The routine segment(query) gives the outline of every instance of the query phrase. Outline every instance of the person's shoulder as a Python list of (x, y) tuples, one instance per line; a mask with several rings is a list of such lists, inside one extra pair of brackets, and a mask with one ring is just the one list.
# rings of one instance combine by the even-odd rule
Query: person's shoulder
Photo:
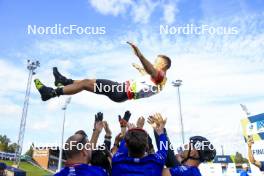
[(160, 165), (164, 165), (163, 159), (162, 156), (156, 153), (152, 154), (150, 154), (142, 158), (141, 157), (141, 162), (150, 162), (155, 163)]
[(128, 159), (129, 157), (128, 158), (127, 154), (123, 153), (116, 153), (112, 159), (112, 162), (117, 162)]
[(264, 171), (264, 161), (263, 161), (259, 163), (261, 163), (261, 165), (260, 170), (263, 171)]
[(196, 176), (201, 176), (201, 174), (198, 168), (196, 167), (192, 167), (181, 165), (182, 166), (178, 166), (171, 168), (170, 167), (170, 172), (172, 176), (175, 176), (180, 174), (184, 176), (191, 176), (189, 175)]
[(76, 166), (76, 170), (78, 170), (83, 173), (87, 175), (99, 176), (103, 176), (107, 175), (105, 171), (100, 167), (96, 166), (91, 166), (87, 164), (83, 164), (81, 165), (77, 167)]
[(54, 174), (54, 176), (64, 176), (68, 175), (68, 169), (67, 168), (63, 168), (63, 169), (58, 172), (59, 173)]
[(91, 170), (95, 173), (93, 174), (97, 174), (99, 176), (106, 176), (107, 174), (103, 168), (96, 166), (90, 166), (90, 170)]
[(248, 176), (247, 172), (243, 170), (243, 171), (240, 172), (240, 176)]
[(154, 82), (156, 84), (160, 84), (164, 82), (165, 79), (166, 81), (166, 72), (162, 70), (157, 70), (156, 69), (157, 73), (155, 77), (151, 77), (152, 82)]

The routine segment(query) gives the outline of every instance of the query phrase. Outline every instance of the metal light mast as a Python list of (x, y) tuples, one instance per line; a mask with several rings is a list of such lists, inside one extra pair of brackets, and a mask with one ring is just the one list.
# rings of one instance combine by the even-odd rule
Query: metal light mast
[(172, 82), (172, 85), (175, 87), (177, 87), (178, 93), (178, 100), (179, 110), (180, 124), (181, 132), (182, 144), (186, 143), (185, 142), (185, 139), (184, 128), (182, 114), (181, 103), (180, 88), (181, 84), (182, 86), (182, 80), (176, 80)]
[(61, 143), (59, 155), (58, 167), (58, 171), (60, 171), (62, 166), (62, 160), (63, 150), (64, 136), (65, 122), (66, 116), (66, 112), (67, 108), (70, 103), (71, 99), (71, 97), (68, 97), (66, 100), (64, 105), (63, 105), (62, 109), (64, 112), (64, 114), (62, 126), (61, 141)]
[(29, 70), (29, 74), (27, 83), (27, 87), (26, 92), (22, 114), (20, 125), (18, 140), (18, 145), (16, 151), (15, 165), (16, 163), (17, 167), (19, 167), (21, 154), (22, 152), (24, 137), (24, 135), (25, 131), (27, 114), (29, 101), (30, 95), (31, 86), (32, 78), (35, 73), (35, 71), (40, 65), (39, 61), (34, 61), (28, 60), (27, 63), (27, 69)]

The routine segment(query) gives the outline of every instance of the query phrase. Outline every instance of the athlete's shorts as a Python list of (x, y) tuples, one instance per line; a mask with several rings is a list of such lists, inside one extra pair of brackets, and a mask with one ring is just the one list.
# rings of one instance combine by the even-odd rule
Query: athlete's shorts
[(98, 79), (97, 78), (95, 87), (96, 86), (94, 90), (94, 93), (98, 94), (105, 95), (111, 99), (112, 101), (117, 102), (123, 102), (127, 100), (128, 100), (127, 92), (126, 88), (126, 84), (125, 82), (123, 83), (115, 82), (110, 80), (102, 79)]

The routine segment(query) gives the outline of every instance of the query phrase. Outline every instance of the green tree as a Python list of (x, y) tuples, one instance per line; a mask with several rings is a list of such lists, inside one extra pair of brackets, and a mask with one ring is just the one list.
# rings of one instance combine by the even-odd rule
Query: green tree
[(248, 160), (245, 158), (244, 158), (242, 154), (238, 152), (236, 152), (235, 157), (235, 163), (242, 163), (240, 164), (244, 163), (248, 163)]
[(11, 142), (9, 138), (5, 135), (0, 135), (0, 151), (4, 151), (7, 152), (8, 148), (8, 144)]
[(18, 146), (18, 144), (17, 143), (13, 143), (9, 145), (8, 144), (7, 152), (14, 153), (15, 153)]
[(32, 143), (29, 149), (25, 154), (31, 157), (32, 159), (34, 147), (34, 143)]

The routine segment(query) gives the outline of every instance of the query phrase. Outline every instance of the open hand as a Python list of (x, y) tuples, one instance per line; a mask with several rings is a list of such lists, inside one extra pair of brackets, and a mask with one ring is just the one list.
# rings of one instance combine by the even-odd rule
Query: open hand
[(141, 116), (141, 117), (138, 118), (137, 123), (136, 124), (138, 125), (136, 125), (138, 129), (139, 128), (143, 128), (145, 123), (145, 118)]
[(131, 116), (131, 115), (130, 111), (126, 111), (123, 118), (119, 115), (118, 118), (119, 118), (119, 122), (121, 127), (126, 127), (127, 124)]
[(162, 117), (160, 113), (157, 113), (151, 116), (149, 116), (148, 121), (148, 122), (154, 129), (159, 135), (163, 133), (164, 133), (164, 129), (167, 119)]
[(135, 128), (136, 128), (136, 125), (133, 123), (128, 123), (127, 126), (128, 130)]

